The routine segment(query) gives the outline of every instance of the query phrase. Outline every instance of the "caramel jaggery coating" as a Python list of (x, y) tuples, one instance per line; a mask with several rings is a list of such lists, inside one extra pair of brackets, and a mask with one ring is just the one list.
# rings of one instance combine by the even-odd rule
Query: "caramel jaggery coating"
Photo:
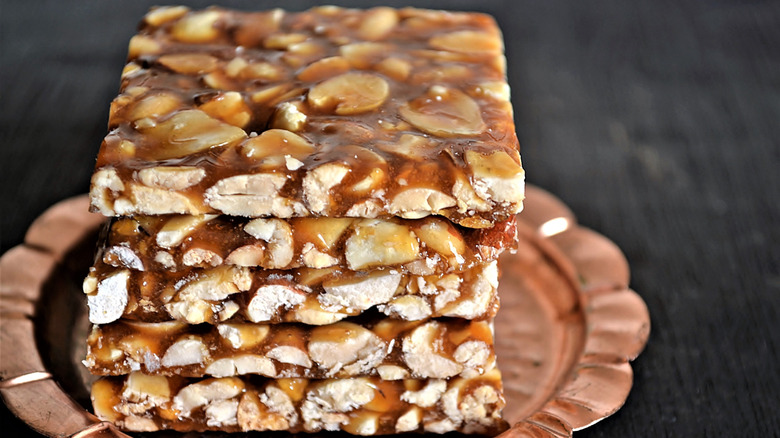
[(298, 13), (280, 12), (249, 13), (213, 8), (201, 11), (155, 9), (145, 18), (137, 35), (132, 38), (120, 93), (111, 106), (108, 134), (101, 145), (90, 191), (93, 210), (111, 216), (146, 214), (224, 214), (248, 217), (400, 217), (414, 219), (437, 213), (467, 227), (483, 228), (511, 217), (522, 208), (524, 181), (505, 76), (502, 38), (494, 20), (482, 14), (404, 9), (355, 10), (325, 7)]

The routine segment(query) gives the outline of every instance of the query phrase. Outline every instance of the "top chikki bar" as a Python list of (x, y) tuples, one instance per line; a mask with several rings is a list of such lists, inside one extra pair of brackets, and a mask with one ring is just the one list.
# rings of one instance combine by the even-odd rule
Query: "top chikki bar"
[(151, 10), (130, 42), (128, 62), (123, 71), (120, 94), (111, 105), (108, 133), (100, 148), (90, 192), (92, 210), (108, 216), (180, 214), (225, 214), (234, 216), (291, 218), (311, 216), (418, 219), (435, 213), (466, 227), (484, 228), (511, 217), (522, 208), (524, 181), (505, 73), (502, 38), (494, 21), (487, 15), (411, 9), (376, 8), (364, 11), (324, 6), (300, 13), (271, 12), (247, 13), (214, 8), (194, 12), (185, 7), (168, 7)]

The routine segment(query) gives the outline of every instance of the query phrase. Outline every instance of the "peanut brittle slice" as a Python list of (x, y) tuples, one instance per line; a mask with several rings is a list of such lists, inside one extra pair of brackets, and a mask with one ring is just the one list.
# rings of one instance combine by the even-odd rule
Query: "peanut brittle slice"
[(354, 322), (343, 321), (323, 326), (312, 326), (295, 323), (275, 324), (227, 324), (194, 326), (179, 322), (146, 323), (121, 320), (107, 325), (94, 326), (88, 340), (88, 353), (84, 362), (92, 374), (100, 375), (122, 375), (137, 370), (153, 375), (196, 377), (206, 376), (225, 377), (247, 374), (255, 374), (273, 378), (300, 377), (321, 379), (334, 377), (379, 376), (384, 379), (469, 377), (482, 374), (495, 367), (492, 325), (490, 321), (471, 321), (455, 318), (421, 321), (400, 321), (375, 314)]
[(496, 259), (505, 249), (513, 247), (516, 239), (516, 222), (514, 218), (484, 229), (463, 228), (437, 216), (417, 220), (330, 218), (297, 218), (289, 219), (263, 218), (251, 219), (227, 216), (205, 215), (171, 215), (167, 216), (135, 216), (112, 220), (103, 246), (102, 261), (117, 268), (145, 271), (179, 271), (194, 267), (205, 268), (228, 265), (277, 269), (340, 267), (356, 271), (392, 267), (403, 273), (429, 275), (461, 271)]
[(279, 11), (248, 13), (215, 8), (200, 10), (154, 8), (143, 21), (138, 34), (131, 39), (127, 64), (123, 72), (120, 93), (111, 106), (108, 133), (100, 149), (90, 191), (92, 209), (108, 216), (179, 214), (223, 214), (248, 217), (399, 217), (413, 219), (440, 214), (465, 227), (484, 228), (511, 217), (523, 207), (524, 177), (506, 80), (502, 37), (493, 19), (483, 14), (387, 8), (360, 10), (323, 7), (297, 13)]
[(499, 303), (497, 295), (498, 275), (497, 263), (493, 261), (460, 272), (422, 276), (401, 273), (395, 270), (351, 271), (338, 268), (279, 270), (268, 270), (225, 265), (210, 269), (190, 269), (173, 273), (136, 271), (114, 268), (99, 261), (84, 281), (83, 287), (87, 297), (90, 321), (95, 324), (106, 324), (122, 318), (151, 322), (178, 320), (192, 324), (224, 322), (299, 322), (312, 325), (329, 324), (374, 308), (392, 318), (412, 321), (435, 317), (457, 317), (471, 320), (492, 318), (497, 310)]
[(388, 381), (369, 377), (324, 380), (288, 379), (271, 380), (249, 376), (197, 379), (145, 375), (137, 371), (127, 376), (101, 378), (92, 386), (91, 397), (96, 415), (102, 420), (112, 422), (127, 431), (155, 431), (163, 429), (191, 431), (219, 430), (229, 432), (258, 431), (316, 432), (322, 430), (341, 430), (357, 435), (380, 435), (407, 432), (423, 432), (442, 433), (455, 431), (493, 436), (508, 427), (500, 414), (505, 405), (500, 373), (495, 369), (481, 376), (466, 378)]

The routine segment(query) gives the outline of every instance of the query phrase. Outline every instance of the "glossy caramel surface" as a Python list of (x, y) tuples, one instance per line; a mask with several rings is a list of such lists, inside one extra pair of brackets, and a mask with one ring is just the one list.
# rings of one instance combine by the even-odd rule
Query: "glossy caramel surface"
[[(119, 200), (122, 206), (103, 208), (93, 199), (93, 207), (106, 214), (123, 212), (159, 214), (164, 207), (147, 205), (136, 186), (160, 188), (142, 177), (144, 168), (197, 169), (199, 177), (161, 188), (174, 193), (187, 206), (171, 212), (203, 213), (228, 212), (211, 201), (207, 189), (238, 175), (270, 174), (283, 175), (274, 194), (282, 198), (289, 216), (329, 215), (351, 217), (441, 214), (468, 226), (484, 227), (519, 211), (523, 191), (514, 190), (510, 200), (492, 196), (489, 182), (476, 180), (476, 175), (517, 180), (522, 174), (504, 70), (503, 42), (493, 19), (481, 14), (404, 9), (363, 11), (325, 7), (298, 13), (269, 12), (249, 13), (218, 9), (148, 15), (130, 44), (128, 63), (123, 74), (120, 93), (111, 106), (109, 132), (100, 148), (95, 171), (110, 169), (123, 184), (111, 183), (110, 203)], [(346, 169), (324, 198), (304, 193), (306, 175), (330, 162)], [(393, 198), (409, 189), (429, 189), (448, 197), (444, 202), (394, 208)], [(477, 190), (479, 200), (454, 190), (461, 182)], [(350, 207), (368, 202), (373, 212), (350, 211)], [(373, 18), (382, 32), (366, 28)], [(256, 211), (245, 211), (241, 216), (266, 216)], [(93, 198), (100, 189), (93, 179)]]

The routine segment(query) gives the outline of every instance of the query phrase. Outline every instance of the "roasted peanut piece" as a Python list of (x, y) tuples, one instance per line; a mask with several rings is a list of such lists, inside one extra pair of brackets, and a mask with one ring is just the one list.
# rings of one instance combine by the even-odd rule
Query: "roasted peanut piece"
[(311, 211), (317, 213), (323, 213), (330, 203), (330, 190), (335, 186), (340, 183), (350, 170), (347, 166), (339, 163), (329, 163), (318, 167), (308, 173), (303, 181), (304, 198)]
[(158, 58), (158, 62), (168, 68), (178, 73), (192, 75), (209, 73), (217, 68), (219, 64), (218, 59), (209, 55), (197, 53), (179, 53), (175, 54), (164, 55)]
[(200, 364), (204, 362), (208, 354), (208, 349), (204, 343), (196, 337), (189, 337), (178, 341), (168, 348), (161, 360), (161, 365), (165, 367), (170, 367), (194, 364)]
[(153, 406), (160, 406), (169, 401), (171, 397), (170, 387), (166, 378), (161, 376), (151, 376), (138, 372), (129, 373), (121, 396), (134, 403), (147, 403)]
[(265, 39), (264, 44), (266, 48), (273, 49), (287, 49), (291, 46), (295, 44), (303, 42), (307, 39), (307, 35), (300, 33), (291, 33), (287, 34), (276, 34), (272, 35)]
[(198, 108), (212, 117), (234, 126), (241, 128), (247, 127), (252, 117), (251, 111), (245, 102), (243, 97), (240, 93), (233, 91), (227, 91), (229, 92), (221, 93)]
[(171, 30), (172, 37), (182, 42), (189, 43), (206, 43), (216, 39), (219, 35), (219, 31), (213, 26), (221, 16), (220, 12), (213, 10), (206, 10), (208, 11), (195, 12), (188, 14), (177, 21), (173, 26)]
[(413, 372), (413, 376), (422, 377), (450, 377), (456, 375), (462, 371), (463, 367), (457, 363), (437, 353), (435, 349), (433, 341), (438, 334), (439, 326), (438, 322), (433, 321), (425, 324), (414, 330), (414, 332), (403, 341), (403, 350), (406, 361)]
[(306, 352), (294, 346), (280, 345), (268, 351), (267, 356), (282, 363), (297, 365), (306, 368), (312, 368), (312, 363)]
[(282, 218), (305, 215), (307, 210), (301, 203), (281, 196), (279, 192), (287, 180), (286, 175), (279, 173), (260, 173), (248, 175), (239, 175), (221, 180), (204, 192), (205, 200), (208, 205), (227, 214), (246, 217), (271, 216)]
[(323, 428), (327, 430), (337, 430), (338, 426), (347, 422), (349, 418), (344, 415), (332, 415), (335, 413), (348, 411), (360, 407), (373, 400), (375, 393), (373, 386), (369, 380), (364, 378), (351, 378), (353, 379), (333, 380), (325, 381), (309, 392), (301, 408), (302, 415), (304, 422), (304, 429), (309, 431)]
[(355, 68), (360, 69), (367, 69), (379, 61), (388, 53), (392, 53), (393, 47), (388, 44), (373, 42), (356, 42), (354, 43), (346, 44), (339, 47), (340, 54)]
[(104, 262), (115, 266), (121, 266), (140, 271), (144, 271), (144, 266), (139, 256), (131, 249), (125, 246), (111, 246), (113, 247), (106, 248), (103, 255)]
[(146, 118), (159, 118), (171, 113), (175, 110), (183, 105), (179, 97), (169, 92), (161, 92), (148, 95), (133, 103), (126, 116), (129, 119), (135, 121)]
[(288, 265), (292, 259), (293, 255), (293, 241), (292, 230), (290, 226), (287, 222), (277, 219), (255, 219), (246, 224), (244, 231), (256, 238), (267, 242), (268, 260), (266, 266), (269, 268), (282, 268)]
[(187, 236), (200, 226), (217, 217), (216, 215), (202, 215), (198, 216), (177, 216), (166, 221), (164, 226), (158, 231), (156, 238), (157, 244), (164, 248), (169, 249), (180, 244)]
[(413, 407), (399, 417), (396, 423), (395, 430), (398, 433), (409, 432), (417, 430), (419, 428), (422, 418), (422, 410), (417, 407)]
[(216, 267), (223, 263), (223, 258), (219, 255), (211, 250), (200, 248), (191, 248), (184, 253), (182, 257), (182, 263), (186, 266), (201, 267), (212, 266)]
[(347, 311), (364, 310), (377, 304), (385, 302), (393, 296), (401, 280), (401, 275), (379, 271), (368, 275), (345, 280), (334, 280), (323, 283), (324, 293), (317, 298), (325, 310), (338, 312), (343, 309)]
[[(268, 409), (272, 413), (278, 414), (279, 418), (280, 427), (273, 427), (277, 430), (283, 430), (297, 425), (299, 420), (293, 401), (288, 392), (283, 389), (281, 383), (277, 381), (280, 386), (279, 388), (271, 385), (267, 386), (265, 392), (260, 396), (260, 400)], [(286, 424), (285, 428), (280, 426)]]
[(391, 57), (383, 60), (375, 66), (376, 70), (385, 75), (399, 81), (405, 81), (408, 77), (412, 69), (411, 65), (408, 61), (398, 58)]
[(515, 155), (515, 159), (503, 151), (497, 151), (489, 155), (485, 155), (472, 151), (467, 151), (465, 158), (473, 170), (475, 178), (474, 189), (479, 196), (484, 199), (494, 199), (499, 202), (509, 202), (513, 199), (522, 198), (524, 190), (524, 171), (518, 162), (520, 158)]
[(192, 166), (157, 166), (143, 169), (138, 172), (138, 178), (146, 186), (166, 189), (179, 190), (185, 189), (199, 183), (206, 175), (203, 169)]
[(254, 63), (249, 63), (242, 69), (238, 75), (242, 78), (266, 81), (277, 81), (283, 78), (285, 71), (281, 66), (266, 62), (252, 62)]
[(269, 332), (270, 328), (266, 325), (248, 324), (231, 324), (225, 323), (217, 326), (220, 336), (224, 339), (229, 342), (234, 349), (251, 348), (264, 341)]
[(346, 73), (319, 83), (309, 91), (308, 100), (311, 105), (322, 110), (333, 110), (336, 114), (343, 115), (356, 114), (372, 110), (382, 105), (389, 95), (389, 86), (385, 80), (378, 76), (366, 73)]
[(404, 379), (409, 378), (410, 374), (405, 368), (395, 365), (381, 365), (377, 367), (377, 373), (382, 380), (400, 380)]
[(180, 157), (200, 152), (211, 148), (232, 146), (246, 137), (246, 133), (241, 129), (224, 123), (212, 118), (202, 111), (198, 110), (184, 110), (176, 113), (167, 120), (159, 123), (154, 123), (137, 128), (144, 134), (156, 139), (160, 142), (160, 146), (145, 153), (153, 160), (163, 160)]
[(188, 13), (191, 10), (185, 6), (164, 6), (162, 7), (154, 7), (144, 18), (145, 22), (153, 26), (160, 26), (163, 24), (177, 19)]
[(462, 92), (455, 89), (449, 89), (438, 85), (430, 88), (427, 93), (413, 100), (399, 109), (399, 114), (410, 123), (422, 131), (436, 136), (447, 137), (458, 135), (471, 136), (483, 132), (486, 128), (481, 115), (481, 110), (478, 104), (471, 98)]
[(306, 114), (301, 110), (302, 106), (302, 102), (297, 102), (293, 103), (289, 102), (282, 102), (274, 115), (271, 126), (275, 128), (281, 129), (294, 132), (302, 130), (306, 122), (307, 118)]
[(379, 7), (367, 11), (365, 18), (358, 29), (358, 35), (365, 40), (378, 40), (384, 37), (393, 30), (398, 23), (398, 13), (393, 9), (385, 7)]
[(401, 396), (401, 400), (406, 401), (417, 406), (425, 408), (431, 407), (437, 403), (447, 388), (447, 384), (445, 380), (437, 379), (428, 380), (428, 384), (420, 390), (414, 391), (406, 390)]
[(263, 245), (244, 245), (230, 252), (230, 253), (225, 259), (225, 263), (238, 266), (250, 267), (255, 266), (261, 266), (265, 259), (264, 255), (265, 249)]
[(206, 373), (215, 377), (224, 377), (248, 374), (256, 374), (269, 377), (276, 377), (276, 368), (272, 361), (268, 358), (260, 356), (247, 354), (217, 360), (211, 363), (205, 370)]
[(372, 267), (406, 263), (416, 259), (420, 249), (416, 236), (408, 228), (385, 221), (368, 219), (359, 221), (355, 227), (353, 235), (346, 241), (345, 257), (349, 268), (353, 270), (361, 270)]
[(293, 157), (298, 160), (303, 160), (315, 151), (315, 147), (305, 139), (288, 130), (280, 129), (271, 129), (262, 133), (259, 136), (251, 138), (241, 145), (242, 152), (246, 157), (258, 162), (267, 163), (272, 166), (283, 166), (285, 156)]
[(463, 263), (466, 250), (466, 245), (460, 234), (456, 230), (451, 223), (437, 218), (428, 218), (419, 226), (415, 228), (415, 234), (429, 247), (446, 257), (452, 257), (456, 259), (457, 263)]
[(303, 81), (312, 82), (322, 81), (331, 77), (345, 73), (350, 69), (350, 64), (343, 57), (337, 56), (324, 58), (309, 65), (298, 74), (298, 79)]
[(387, 315), (395, 315), (400, 319), (411, 321), (415, 321), (425, 319), (432, 315), (432, 310), (430, 305), (423, 297), (412, 295), (405, 295), (394, 298), (386, 305), (380, 305), (378, 309)]
[(354, 220), (350, 218), (326, 218), (304, 218), (298, 219), (295, 223), (295, 229), (296, 237), (302, 237), (302, 241), (311, 242), (320, 249), (327, 250), (334, 248), (338, 241), (348, 228), (353, 224)]
[(389, 206), (390, 212), (398, 216), (408, 219), (418, 219), (443, 210), (456, 205), (455, 199), (442, 192), (436, 190), (425, 188), (413, 188), (399, 192), (392, 200)]
[(142, 35), (135, 35), (130, 39), (128, 47), (128, 56), (135, 58), (146, 55), (151, 55), (159, 53), (162, 49), (160, 43), (153, 39)]
[[(87, 291), (87, 301), (89, 309), (89, 320), (94, 324), (104, 324), (112, 322), (120, 318), (124, 312), (128, 302), (128, 281), (130, 273), (128, 270), (122, 270), (104, 279), (95, 285), (96, 292), (92, 290)], [(92, 281), (85, 281), (85, 289), (90, 288), (93, 283)]]
[(318, 327), (311, 331), (308, 348), (312, 360), (322, 367), (328, 368), (328, 376), (334, 376), (343, 368), (348, 375), (367, 374), (385, 357), (385, 345), (383, 341), (369, 330), (352, 323), (340, 322), (332, 325)]
[(271, 321), (280, 308), (285, 309), (289, 309), (299, 305), (305, 301), (306, 297), (304, 293), (288, 286), (280, 285), (269, 285), (259, 287), (255, 292), (247, 307), (247, 318), (253, 322)]
[(433, 37), (429, 40), (429, 44), (436, 49), (445, 50), (455, 52), (482, 54), (491, 54), (495, 55), (500, 54), (503, 49), (498, 39), (493, 36), (483, 32), (473, 31), (459, 31), (450, 33), (437, 35)]
[(209, 379), (184, 387), (173, 399), (173, 407), (179, 411), (184, 416), (189, 416), (194, 408), (203, 406), (214, 401), (228, 400), (239, 395), (244, 388), (244, 384), (240, 379), (234, 378), (222, 378), (220, 379)]

